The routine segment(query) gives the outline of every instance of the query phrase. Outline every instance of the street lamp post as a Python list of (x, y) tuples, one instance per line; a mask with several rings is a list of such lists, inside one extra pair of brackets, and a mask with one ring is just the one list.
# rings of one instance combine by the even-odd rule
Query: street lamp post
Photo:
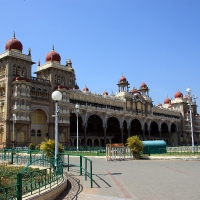
[(62, 93), (58, 91), (54, 91), (52, 94), (52, 98), (55, 102), (55, 115), (51, 115), (54, 117), (55, 117), (55, 157), (54, 164), (56, 168), (57, 166), (58, 150), (58, 115), (59, 111), (58, 102), (59, 101), (62, 99)]
[(13, 113), (12, 117), (13, 115), (13, 132), (12, 136), (13, 144), (13, 149), (14, 147), (14, 125), (16, 121), (16, 114)]
[(192, 101), (191, 89), (188, 87), (186, 90), (186, 91), (188, 95), (188, 102), (190, 114), (190, 119), (191, 131), (192, 145), (192, 153), (194, 153), (194, 142), (193, 129), (192, 114), (191, 99)]
[(79, 104), (77, 103), (75, 106), (75, 110), (74, 111), (76, 115), (77, 119), (77, 152), (79, 150), (78, 143), (78, 116), (80, 112), (79, 108)]

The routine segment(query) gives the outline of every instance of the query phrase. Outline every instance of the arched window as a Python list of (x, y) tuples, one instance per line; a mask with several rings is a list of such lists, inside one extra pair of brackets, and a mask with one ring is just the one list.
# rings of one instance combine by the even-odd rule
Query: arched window
[(44, 94), (43, 92), (43, 97), (46, 98), (48, 97), (48, 91), (45, 89), (43, 90)]
[(17, 66), (17, 71), (16, 75), (19, 76), (21, 75), (21, 67), (19, 66)]
[(25, 67), (22, 67), (21, 74), (23, 76), (25, 76), (26, 75), (26, 71)]
[(21, 105), (24, 106), (25, 104), (25, 100), (23, 98), (21, 101)]
[(17, 66), (13, 65), (13, 75), (16, 75), (16, 67)]
[(61, 77), (59, 75), (57, 78), (57, 83), (61, 83)]
[(36, 91), (35, 87), (32, 87), (31, 90), (31, 95), (34, 96), (36, 95)]
[(37, 91), (37, 96), (39, 97), (43, 96), (42, 95), (41, 91), (42, 92), (41, 88), (39, 88), (37, 89), (38, 93)]

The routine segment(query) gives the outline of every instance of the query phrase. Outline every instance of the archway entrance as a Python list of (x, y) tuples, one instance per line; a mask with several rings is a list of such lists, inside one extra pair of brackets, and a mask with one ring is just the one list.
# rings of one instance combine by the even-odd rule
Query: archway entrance
[(159, 134), (158, 125), (154, 120), (151, 124), (150, 138), (153, 139), (159, 139), (160, 138)]
[(132, 119), (131, 126), (130, 136), (132, 136), (136, 135), (140, 137), (142, 136), (142, 132), (141, 125), (140, 121), (136, 119), (134, 119), (133, 121)]
[(106, 137), (111, 137), (112, 139), (112, 143), (122, 143), (121, 139), (120, 126), (118, 119), (114, 117), (110, 117), (107, 122), (107, 126)]
[(170, 142), (170, 135), (168, 134), (170, 134), (168, 130), (168, 127), (166, 123), (162, 123), (161, 128), (161, 138), (166, 141), (167, 144), (171, 143)]
[(87, 124), (87, 137), (92, 136), (102, 137), (104, 132), (103, 129), (103, 124), (102, 120), (99, 116), (95, 115), (91, 115), (88, 119)]
[(177, 129), (175, 124), (171, 124), (171, 145), (176, 146), (177, 146), (179, 142), (178, 137)]
[(44, 111), (40, 109), (35, 109), (31, 114), (31, 123), (32, 121), (31, 128), (31, 143), (36, 146), (37, 145), (41, 143), (45, 138), (48, 134), (47, 116)]

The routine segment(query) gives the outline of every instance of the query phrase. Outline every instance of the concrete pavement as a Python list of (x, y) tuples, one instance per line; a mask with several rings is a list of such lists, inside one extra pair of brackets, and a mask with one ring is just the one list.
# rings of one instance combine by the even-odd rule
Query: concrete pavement
[[(57, 199), (75, 199), (88, 200), (92, 199), (99, 200), (118, 200), (122, 199), (145, 200), (196, 200), (200, 200), (200, 194), (199, 190), (200, 184), (200, 175), (199, 171), (200, 167), (200, 162), (197, 162), (198, 158), (183, 160), (185, 158), (173, 160), (146, 160), (106, 161), (105, 158), (98, 158), (93, 157), (89, 158), (93, 161), (93, 188), (90, 188), (90, 180), (85, 181), (83, 176), (79, 176), (78, 168), (74, 167), (70, 169), (69, 173), (66, 171), (69, 181), (69, 188)], [(78, 158), (70, 158), (70, 163), (78, 163)]]

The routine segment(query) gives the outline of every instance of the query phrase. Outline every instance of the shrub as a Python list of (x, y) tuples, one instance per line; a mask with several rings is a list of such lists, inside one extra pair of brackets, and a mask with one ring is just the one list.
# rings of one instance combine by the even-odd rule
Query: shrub
[[(55, 140), (49, 139), (46, 138), (45, 141), (42, 142), (40, 146), (40, 149), (44, 151), (45, 155), (50, 158), (53, 158), (55, 154)], [(58, 143), (58, 153), (60, 153), (64, 152), (64, 148), (62, 144)]]
[(131, 136), (133, 137), (129, 137), (127, 140), (127, 141), (126, 145), (130, 148), (130, 150), (133, 155), (136, 154), (141, 154), (141, 151), (142, 153), (144, 147), (143, 143), (139, 138), (138, 136)]
[(35, 149), (35, 145), (34, 147), (33, 143), (30, 143), (29, 145), (29, 149), (32, 150), (34, 150)]

